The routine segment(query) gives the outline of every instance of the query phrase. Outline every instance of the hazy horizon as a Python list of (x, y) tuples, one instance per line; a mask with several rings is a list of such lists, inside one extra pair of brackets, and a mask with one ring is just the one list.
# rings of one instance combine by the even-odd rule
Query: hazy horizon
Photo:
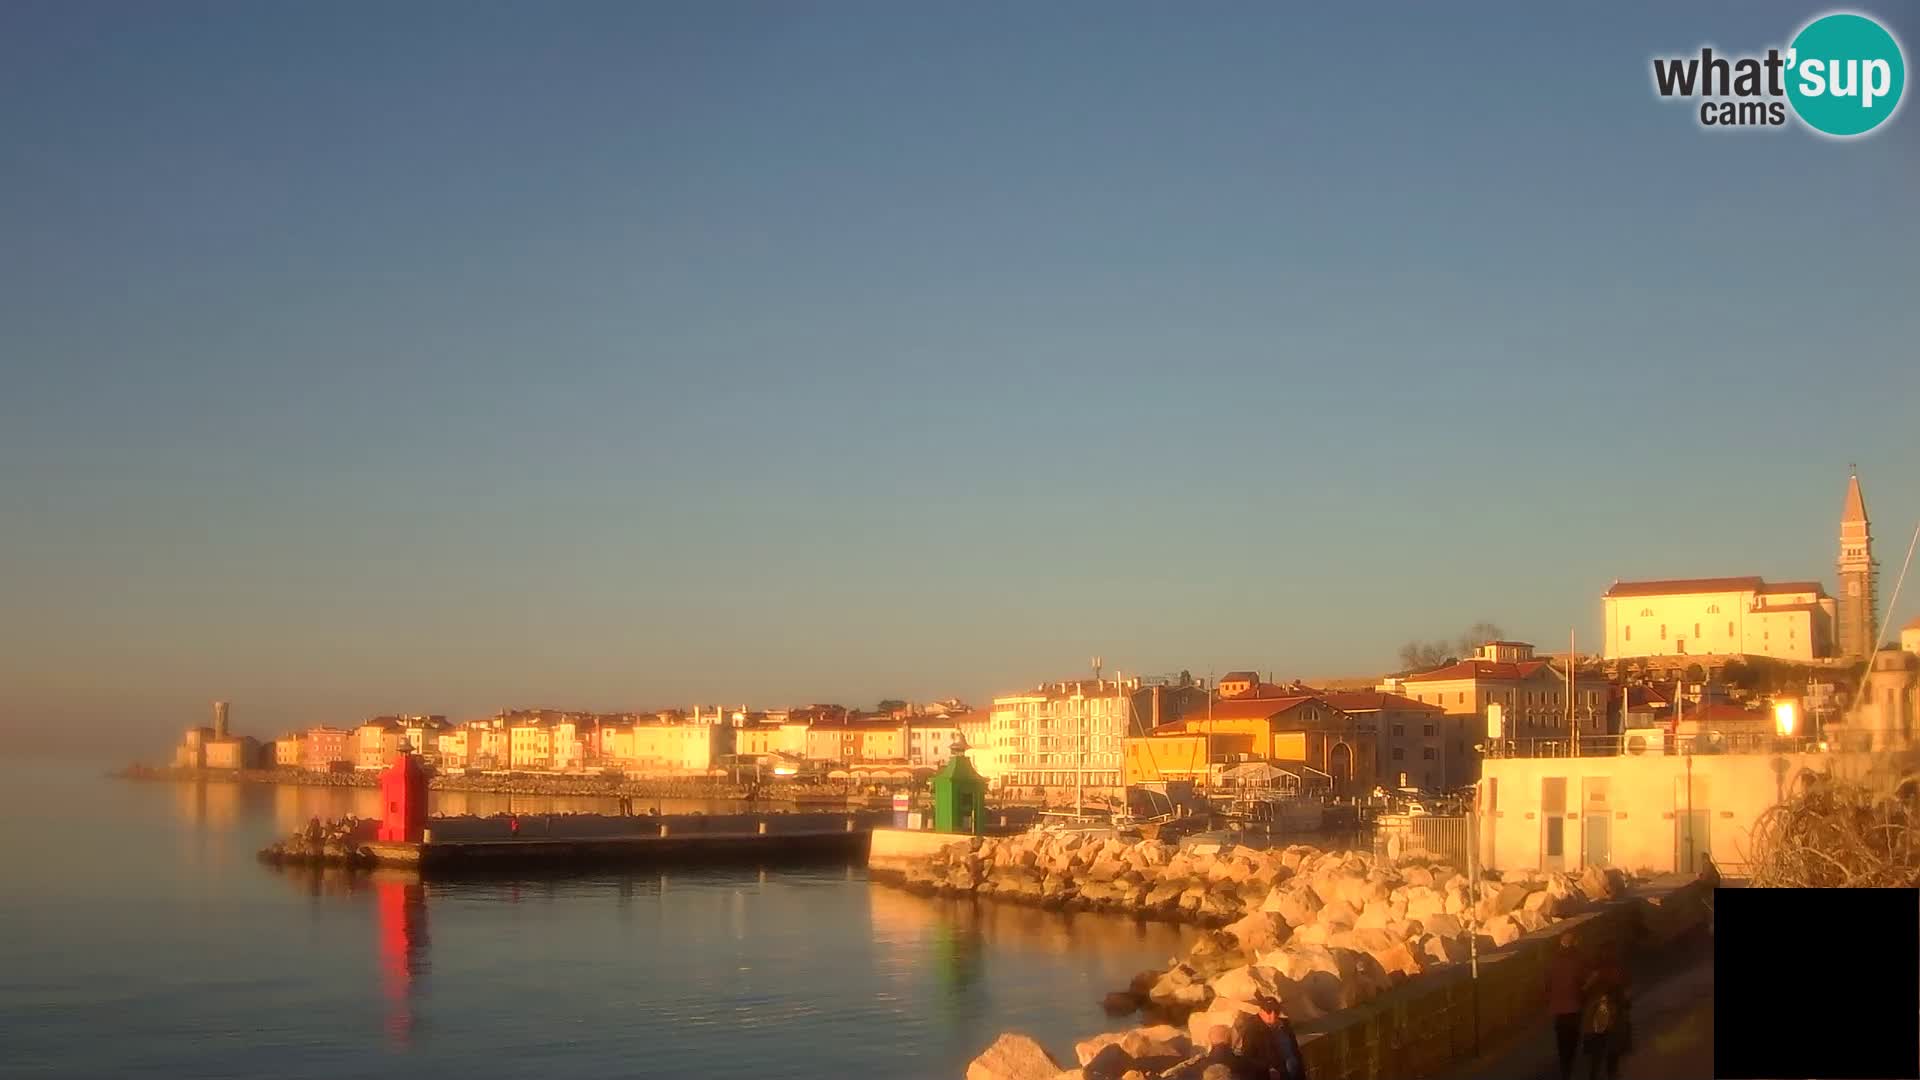
[[(377, 712), (974, 700), (1085, 671), (1271, 670), (1284, 679), (1360, 676), (1393, 668), (1408, 638), (1450, 638), (1481, 619), (1546, 650), (1598, 644), (1601, 593), (1616, 579), (1754, 574), (1832, 588), (1848, 464), (1857, 462), (1882, 562), (1882, 619), (1920, 614), (1911, 587), (1886, 610), (1920, 505), (1917, 121), (1910, 107), (1883, 132), (1852, 143), (1799, 131), (1707, 133), (1651, 93), (1650, 57), (1780, 44), (1813, 9), (10, 4), (0, 9), (0, 731), (41, 745), (164, 744), (220, 697), (258, 735)], [(1913, 44), (1913, 9), (1866, 9)]]

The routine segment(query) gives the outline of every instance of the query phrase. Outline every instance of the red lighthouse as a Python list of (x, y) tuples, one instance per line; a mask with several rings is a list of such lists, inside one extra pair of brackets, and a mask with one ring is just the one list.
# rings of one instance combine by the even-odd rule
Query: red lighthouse
[(381, 842), (419, 842), (423, 840), (427, 817), (427, 779), (417, 757), (404, 746), (392, 756), (390, 765), (380, 774), (382, 817), (377, 836)]

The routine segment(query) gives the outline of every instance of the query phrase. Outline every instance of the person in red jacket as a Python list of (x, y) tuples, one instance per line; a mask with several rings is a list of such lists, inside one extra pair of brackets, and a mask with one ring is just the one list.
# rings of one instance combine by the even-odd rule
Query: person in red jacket
[(1578, 950), (1578, 940), (1572, 932), (1560, 935), (1558, 949), (1550, 961), (1547, 974), (1546, 997), (1555, 1032), (1561, 1080), (1571, 1080), (1580, 1041), (1586, 989), (1590, 974), (1587, 964)]

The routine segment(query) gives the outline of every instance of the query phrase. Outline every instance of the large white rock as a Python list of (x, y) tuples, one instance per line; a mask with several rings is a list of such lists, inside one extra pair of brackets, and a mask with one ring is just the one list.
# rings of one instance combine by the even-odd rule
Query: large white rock
[(1315, 921), (1324, 904), (1314, 890), (1297, 882), (1275, 888), (1268, 896), (1262, 907), (1263, 911), (1278, 914), (1288, 925), (1296, 928)]
[(1465, 962), (1470, 958), (1468, 939), (1463, 935), (1444, 937), (1429, 934), (1419, 939), (1417, 948), (1422, 957), (1431, 965)]
[(1445, 938), (1459, 938), (1465, 933), (1465, 927), (1459, 917), (1442, 913), (1429, 916), (1420, 921), (1424, 932), (1429, 935)]
[(1485, 921), (1480, 925), (1480, 933), (1490, 939), (1495, 948), (1502, 947), (1519, 939), (1523, 935), (1520, 926), (1509, 916), (1501, 915)]
[(1024, 1034), (1009, 1032), (1001, 1035), (980, 1055), (969, 1064), (966, 1073), (966, 1080), (1053, 1080), (1063, 1069), (1036, 1040)]
[(1352, 929), (1357, 925), (1358, 912), (1350, 905), (1343, 901), (1336, 900), (1321, 907), (1315, 920), (1334, 929)]
[(1276, 974), (1272, 969), (1249, 965), (1232, 968), (1212, 981), (1210, 985), (1216, 999), (1250, 1002), (1262, 994), (1273, 994), (1277, 991)]
[(1096, 1035), (1075, 1044), (1075, 1055), (1080, 1065), (1084, 1067), (1092, 1061), (1093, 1057), (1108, 1045), (1117, 1044), (1123, 1039), (1125, 1033), (1109, 1032)]
[(1405, 918), (1412, 920), (1422, 920), (1429, 915), (1443, 913), (1445, 909), (1445, 895), (1439, 891), (1426, 886), (1408, 886), (1405, 895), (1406, 904)]
[(1280, 947), (1290, 937), (1291, 928), (1280, 915), (1263, 911), (1254, 911), (1223, 928), (1225, 932), (1233, 936), (1242, 951), (1251, 954)]

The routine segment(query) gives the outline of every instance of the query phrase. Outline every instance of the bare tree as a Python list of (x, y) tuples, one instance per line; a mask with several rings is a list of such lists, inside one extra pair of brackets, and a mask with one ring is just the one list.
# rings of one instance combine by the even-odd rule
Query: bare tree
[(1482, 644), (1504, 638), (1504, 632), (1498, 624), (1483, 620), (1472, 625), (1457, 638), (1458, 654), (1464, 656), (1472, 655)]
[(1446, 641), (1421, 642), (1416, 640), (1407, 642), (1401, 646), (1398, 655), (1404, 671), (1422, 671), (1443, 665), (1450, 657), (1450, 647)]

